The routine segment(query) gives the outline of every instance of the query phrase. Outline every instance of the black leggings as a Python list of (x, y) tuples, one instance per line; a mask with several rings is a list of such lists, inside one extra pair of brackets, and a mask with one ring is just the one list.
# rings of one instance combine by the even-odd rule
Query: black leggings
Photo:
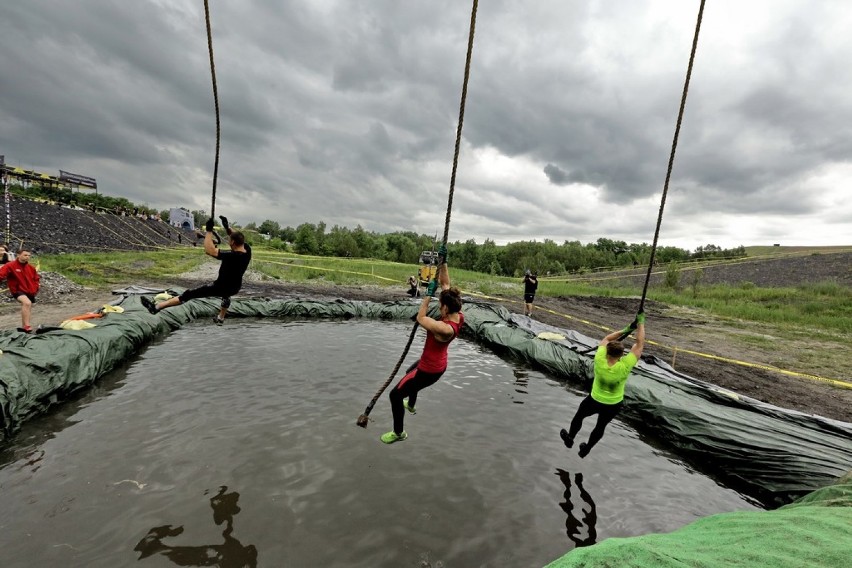
[[(228, 307), (230, 304), (230, 296), (235, 295), (237, 291), (220, 287), (215, 284), (210, 285), (205, 285), (197, 288), (185, 290), (179, 297), (182, 304), (193, 299), (213, 297), (222, 297), (223, 299), (223, 307)], [(227, 301), (228, 306), (224, 305)]]
[(408, 368), (405, 375), (395, 387), (390, 391), (389, 395), (393, 417), (394, 431), (397, 434), (401, 434), (404, 429), (404, 416), (405, 410), (403, 404), (403, 399), (409, 397), (409, 407), (414, 408), (416, 403), (417, 395), (419, 391), (432, 385), (440, 379), (444, 372), (433, 373), (425, 372), (417, 368), (419, 361)]
[(604, 431), (609, 422), (619, 413), (623, 405), (623, 401), (612, 405), (603, 404), (595, 400), (590, 396), (586, 396), (580, 404), (578, 409), (572, 420), (568, 436), (573, 440), (581, 428), (584, 419), (594, 414), (598, 414), (597, 422), (589, 437), (587, 445), (588, 450), (595, 446), (598, 441), (603, 437)]

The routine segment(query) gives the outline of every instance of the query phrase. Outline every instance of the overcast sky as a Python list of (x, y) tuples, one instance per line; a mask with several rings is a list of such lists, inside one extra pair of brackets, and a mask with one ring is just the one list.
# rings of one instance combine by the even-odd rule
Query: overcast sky
[[(216, 210), (242, 223), (272, 219), (286, 226), (319, 221), (381, 232), (409, 230), (430, 234), (443, 232), (472, 2), (463, 0), (210, 0), (223, 137)], [(596, 240), (601, 237), (651, 243), (699, 5), (699, 0), (480, 0), (449, 240)], [(848, 1), (708, 0), (660, 237), (661, 244), (693, 248), (710, 243), (725, 247), (757, 244), (852, 245), (852, 5)], [(97, 178), (101, 192), (159, 208), (179, 206), (209, 211), (215, 141), (215, 119), (202, 0), (30, 0), (5, 3), (0, 21), (0, 150), (9, 164), (54, 173), (61, 169)]]

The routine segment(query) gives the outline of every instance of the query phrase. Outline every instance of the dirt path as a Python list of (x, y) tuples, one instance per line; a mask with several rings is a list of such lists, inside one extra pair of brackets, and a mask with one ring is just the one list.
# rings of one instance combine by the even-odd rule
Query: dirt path
[[(681, 372), (772, 404), (852, 423), (852, 390), (835, 387), (825, 383), (692, 355), (678, 351), (674, 366)], [(754, 363), (779, 366), (779, 354), (790, 350), (789, 344), (777, 345), (768, 337), (766, 347), (748, 347), (732, 335), (739, 332), (717, 322), (654, 302), (645, 304), (648, 315), (648, 340), (664, 345), (648, 345), (646, 352), (672, 363), (673, 351), (668, 346)], [(537, 298), (534, 317), (547, 324), (575, 330), (594, 338), (606, 334), (599, 326), (611, 329), (621, 328), (635, 316), (636, 300), (598, 297), (563, 297), (559, 298)], [(241, 293), (243, 297), (334, 299), (339, 298), (380, 302), (408, 298), (402, 286), (398, 289), (375, 286), (340, 286), (324, 283), (300, 284), (282, 283), (254, 273), (248, 277)], [(55, 325), (70, 316), (92, 311), (116, 298), (107, 290), (85, 290), (36, 304), (33, 314), (33, 324)], [(174, 279), (167, 284), (160, 282), (134, 283), (141, 285), (160, 286), (173, 285), (192, 287), (213, 279), (210, 267), (206, 264), (184, 278)], [(0, 329), (14, 328), (21, 324), (17, 304), (0, 304)], [(512, 312), (521, 313), (522, 307), (516, 298), (504, 298), (499, 302)], [(831, 368), (823, 376), (845, 379), (837, 369)], [(807, 350), (807, 341), (795, 348)]]

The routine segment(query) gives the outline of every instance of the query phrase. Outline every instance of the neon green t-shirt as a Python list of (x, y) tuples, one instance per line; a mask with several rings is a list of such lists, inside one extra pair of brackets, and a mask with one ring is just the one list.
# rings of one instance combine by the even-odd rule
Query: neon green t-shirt
[(637, 364), (637, 358), (632, 352), (625, 355), (613, 365), (609, 366), (606, 353), (606, 346), (599, 346), (594, 359), (594, 380), (591, 395), (594, 400), (603, 404), (613, 405), (622, 401), (624, 397), (624, 390), (627, 379), (632, 369)]

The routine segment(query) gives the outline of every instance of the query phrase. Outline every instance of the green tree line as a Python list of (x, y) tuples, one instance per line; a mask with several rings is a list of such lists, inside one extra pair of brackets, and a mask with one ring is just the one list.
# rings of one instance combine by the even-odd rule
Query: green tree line
[[(640, 244), (601, 238), (593, 243), (583, 244), (578, 241), (566, 241), (560, 244), (548, 239), (541, 241), (521, 241), (499, 246), (492, 240), (486, 239), (480, 244), (473, 239), (448, 243), (448, 252), (455, 267), (502, 276), (518, 276), (528, 269), (544, 274), (552, 275), (590, 271), (595, 269), (647, 265), (650, 259), (651, 246), (645, 242)], [(259, 225), (251, 223), (243, 228), (268, 236), (271, 247), (309, 255), (373, 258), (405, 263), (418, 263), (421, 251), (433, 249), (433, 236), (406, 231), (382, 234), (364, 230), (360, 225), (353, 229), (336, 225), (329, 230), (324, 222), (302, 224), (296, 227), (281, 227), (276, 221), (266, 220)], [(695, 252), (671, 246), (657, 248), (655, 262), (662, 264), (695, 260), (745, 257), (745, 248), (726, 249), (709, 244), (698, 248)]]
[[(579, 273), (598, 269), (647, 265), (650, 259), (650, 245), (600, 238), (596, 242), (583, 244), (578, 241), (566, 241), (560, 244), (548, 239), (541, 241), (521, 241), (499, 246), (492, 240), (486, 239), (480, 244), (472, 239), (447, 244), (452, 266), (500, 276), (519, 276), (528, 269), (543, 275)], [(242, 229), (259, 233), (269, 239), (267, 244), (272, 248), (307, 255), (370, 258), (413, 264), (418, 263), (422, 251), (435, 249), (434, 236), (407, 231), (382, 234), (363, 229), (360, 225), (353, 229), (336, 225), (329, 229), (324, 221), (283, 227), (276, 221), (266, 220), (259, 225), (250, 222)], [(33, 184), (27, 188), (17, 185), (11, 187), (13, 193), (31, 198), (39, 198), (61, 203), (86, 207), (92, 206), (110, 211), (121, 210), (157, 215), (156, 209), (135, 204), (126, 199), (92, 193), (74, 192), (69, 189)], [(726, 249), (709, 244), (697, 248), (694, 252), (676, 247), (658, 247), (654, 261), (662, 264), (685, 261), (745, 257), (745, 248)], [(197, 227), (202, 227), (208, 217), (204, 210), (191, 211)], [(158, 212), (163, 220), (168, 221), (168, 210)]]

